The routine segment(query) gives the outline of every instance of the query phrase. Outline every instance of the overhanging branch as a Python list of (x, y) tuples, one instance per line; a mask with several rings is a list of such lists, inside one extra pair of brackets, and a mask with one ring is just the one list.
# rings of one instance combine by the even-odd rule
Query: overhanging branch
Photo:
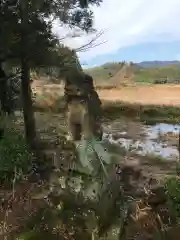
[(104, 31), (100, 31), (100, 32), (96, 34), (96, 36), (89, 41), (89, 42), (78, 48), (74, 49), (74, 51), (79, 52), (84, 52), (88, 51), (88, 50), (103, 44), (106, 42), (108, 41), (106, 41), (98, 43), (95, 44), (95, 43), (99, 37), (100, 38), (104, 33)]

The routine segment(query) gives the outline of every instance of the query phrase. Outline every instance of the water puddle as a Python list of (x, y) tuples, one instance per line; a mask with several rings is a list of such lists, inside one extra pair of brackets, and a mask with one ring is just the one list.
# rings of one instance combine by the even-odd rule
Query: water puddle
[(178, 134), (180, 130), (180, 125), (176, 124), (177, 125), (170, 124), (161, 123), (157, 124), (153, 126), (147, 126), (146, 130), (148, 134), (151, 139), (157, 139), (159, 136), (159, 134), (163, 134), (170, 133)]
[[(111, 143), (120, 145), (120, 146), (125, 148), (130, 151), (144, 156), (147, 154), (154, 154), (169, 159), (176, 159), (179, 155), (177, 146), (173, 146), (173, 143), (172, 145), (167, 141), (162, 141), (159, 136), (162, 136), (166, 134), (171, 133), (172, 136), (177, 136), (180, 130), (180, 125), (176, 125), (160, 123), (161, 124), (151, 125), (143, 125), (141, 126), (141, 130), (138, 137), (137, 131), (138, 131), (139, 131), (139, 127), (138, 125), (138, 130), (130, 133), (129, 132), (128, 125), (126, 131), (118, 131), (117, 124), (115, 129), (113, 129), (113, 125), (108, 125), (108, 130), (109, 128), (108, 134), (105, 130), (105, 132), (102, 139), (107, 140)], [(136, 129), (136, 124), (135, 122), (134, 129)], [(178, 146), (178, 141), (177, 144)]]

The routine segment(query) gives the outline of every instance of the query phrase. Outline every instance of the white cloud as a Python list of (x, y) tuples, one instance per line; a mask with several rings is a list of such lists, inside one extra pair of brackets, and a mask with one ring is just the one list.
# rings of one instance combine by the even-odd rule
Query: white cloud
[[(105, 0), (100, 7), (92, 7), (95, 15), (94, 26), (97, 30), (101, 30), (106, 29), (104, 34), (98, 39), (97, 43), (107, 41), (107, 42), (95, 48), (91, 49), (87, 52), (79, 54), (81, 60), (89, 59), (102, 55), (114, 52), (121, 48), (141, 43), (143, 42), (180, 40), (180, 26), (179, 22), (180, 10), (180, 0), (128, 0), (124, 1), (118, 0)], [(65, 40), (65, 42), (68, 46), (75, 48), (80, 46), (88, 42), (92, 37), (92, 36), (83, 35), (82, 37), (73, 39), (70, 38)], [(66, 32), (69, 30), (62, 28), (58, 28), (56, 23), (55, 30), (60, 36)]]

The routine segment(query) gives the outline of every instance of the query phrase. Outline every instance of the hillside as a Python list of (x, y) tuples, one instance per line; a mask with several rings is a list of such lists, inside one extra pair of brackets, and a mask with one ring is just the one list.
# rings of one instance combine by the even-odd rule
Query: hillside
[(169, 65), (175, 65), (173, 64), (178, 65), (180, 66), (180, 61), (142, 61), (144, 62), (136, 63), (140, 66), (146, 68), (162, 67), (165, 67)]
[(85, 69), (84, 71), (89, 74), (94, 78), (95, 82), (97, 81), (99, 83), (106, 81), (108, 83), (110, 82), (112, 77), (118, 73), (118, 72), (122, 67), (122, 63), (107, 63), (101, 66), (96, 67), (88, 69)]
[(132, 63), (128, 64), (126, 64), (124, 63), (123, 65), (117, 73), (112, 77), (111, 78), (111, 83), (116, 85), (123, 84), (134, 83), (135, 79), (135, 74), (140, 71), (140, 67), (137, 65)]
[(134, 63), (116, 62), (118, 63), (108, 63), (98, 67), (87, 69), (84, 71), (88, 73), (93, 77), (96, 84), (99, 85), (116, 85), (138, 83), (159, 83), (163, 82), (172, 83), (180, 83), (180, 62), (176, 61), (168, 62), (152, 61), (154, 62), (144, 62), (136, 64)]

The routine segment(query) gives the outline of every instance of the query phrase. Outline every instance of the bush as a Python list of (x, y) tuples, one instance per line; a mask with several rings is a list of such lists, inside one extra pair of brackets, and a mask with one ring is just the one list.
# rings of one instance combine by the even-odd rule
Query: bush
[(160, 80), (156, 80), (155, 79), (154, 84), (167, 84), (168, 83), (167, 79), (158, 79)]
[(179, 222), (180, 218), (180, 180), (175, 177), (168, 179), (165, 184), (165, 188), (167, 197), (167, 201), (170, 212), (175, 216), (177, 221)]
[(12, 182), (13, 178), (15, 180), (21, 180), (24, 176), (28, 174), (32, 168), (32, 155), (28, 149), (24, 139), (23, 136), (13, 131), (5, 131), (5, 135), (4, 136), (0, 141), (0, 182), (3, 183)]

